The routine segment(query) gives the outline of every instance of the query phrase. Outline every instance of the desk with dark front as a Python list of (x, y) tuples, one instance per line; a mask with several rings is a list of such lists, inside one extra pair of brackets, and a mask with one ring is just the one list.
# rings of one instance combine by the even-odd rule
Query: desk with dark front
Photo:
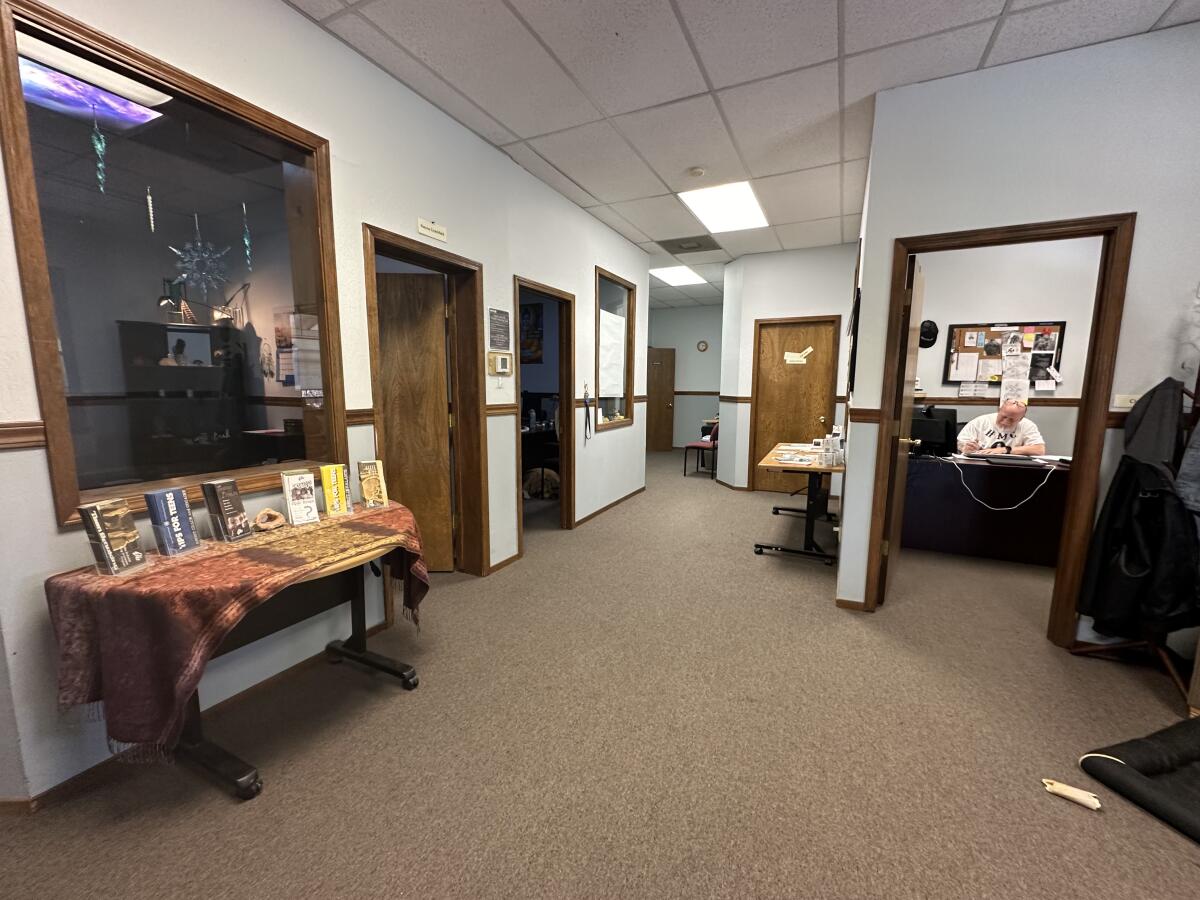
[[(902, 547), (1048, 566), (1056, 566), (1069, 478), (1069, 467), (1059, 464), (1048, 475), (1046, 466), (1017, 467), (994, 465), (978, 458), (950, 460), (916, 456), (909, 459), (902, 536)], [(982, 503), (972, 499), (969, 489)]]

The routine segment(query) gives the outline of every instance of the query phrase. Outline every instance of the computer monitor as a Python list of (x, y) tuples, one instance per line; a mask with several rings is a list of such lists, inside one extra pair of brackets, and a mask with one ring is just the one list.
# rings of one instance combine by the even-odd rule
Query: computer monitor
[(915, 409), (911, 423), (911, 438), (921, 440), (921, 445), (913, 447), (912, 453), (926, 455), (948, 455), (954, 452), (957, 446), (957, 415), (955, 409), (941, 409), (931, 406), (926, 406)]

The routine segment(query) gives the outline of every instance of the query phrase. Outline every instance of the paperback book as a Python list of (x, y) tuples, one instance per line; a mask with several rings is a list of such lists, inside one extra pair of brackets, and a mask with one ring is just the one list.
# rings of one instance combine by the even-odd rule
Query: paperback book
[(286, 513), (289, 524), (299, 525), (319, 522), (315, 488), (315, 480), (313, 474), (306, 470), (292, 470), (281, 473), (282, 490), (285, 502)]
[(352, 509), (349, 493), (349, 475), (348, 466), (341, 464), (321, 465), (321, 479), (326, 515), (344, 515), (350, 513)]
[(113, 499), (80, 506), (79, 512), (90, 542), (98, 571), (107, 574), (117, 574), (137, 567), (145, 563), (146, 557), (141, 547), (140, 538), (128, 503), (123, 499)]
[(202, 487), (215, 539), (226, 541), (236, 541), (252, 535), (252, 528), (249, 518), (245, 511), (236, 483), (233, 479), (222, 479), (203, 483)]
[(148, 492), (144, 495), (156, 543), (161, 555), (170, 556), (185, 552), (198, 546), (199, 542), (191, 509), (184, 489), (177, 487)]
[(358, 461), (358, 473), (363, 504), (365, 508), (373, 508), (387, 506), (388, 500), (383, 465), (380, 460)]

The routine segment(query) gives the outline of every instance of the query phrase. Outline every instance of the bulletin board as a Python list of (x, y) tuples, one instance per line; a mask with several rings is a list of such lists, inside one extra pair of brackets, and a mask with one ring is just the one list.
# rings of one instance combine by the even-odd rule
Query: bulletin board
[(1030, 382), (1043, 381), (1052, 377), (1046, 372), (1051, 366), (1060, 374), (1066, 321), (1046, 321), (981, 324), (962, 324), (950, 325), (947, 333), (943, 383), (982, 382), (997, 386), (1001, 383), (1005, 345), (1020, 341), (1022, 354), (1030, 354)]

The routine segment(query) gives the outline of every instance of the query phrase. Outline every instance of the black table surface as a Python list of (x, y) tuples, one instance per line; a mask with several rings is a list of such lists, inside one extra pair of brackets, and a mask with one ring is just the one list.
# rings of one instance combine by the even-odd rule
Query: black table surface
[(1049, 566), (1056, 566), (1069, 478), (1069, 467), (1057, 466), (1044, 486), (1029, 500), (1014, 510), (1001, 511), (986, 509), (968, 495), (963, 481), (979, 499), (994, 507), (1012, 507), (1030, 495), (1046, 476), (1046, 468), (995, 465), (978, 459), (959, 459), (957, 467), (949, 461), (916, 456), (909, 458), (901, 547)]

